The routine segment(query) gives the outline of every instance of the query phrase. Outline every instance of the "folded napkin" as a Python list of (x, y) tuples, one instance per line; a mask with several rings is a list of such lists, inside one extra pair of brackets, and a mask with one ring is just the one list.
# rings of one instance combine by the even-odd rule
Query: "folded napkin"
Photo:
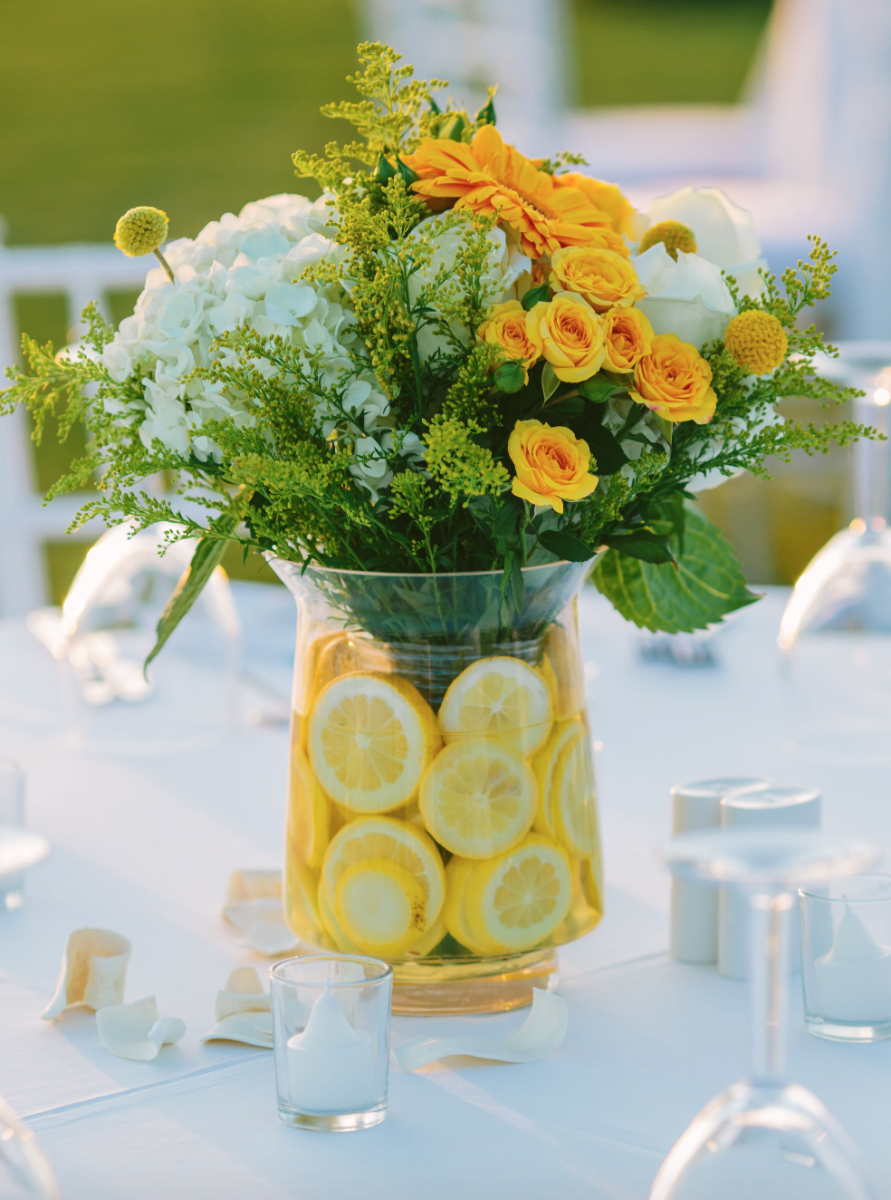
[(442, 1058), (455, 1055), (463, 1055), (512, 1063), (525, 1063), (539, 1060), (556, 1051), (565, 1039), (568, 1026), (568, 1008), (562, 997), (534, 988), (532, 1005), (524, 1024), (512, 1034), (501, 1040), (477, 1036), (470, 1036), (441, 1039), (420, 1036), (411, 1039), (394, 1048), (393, 1055), (401, 1072), (411, 1072)]
[(240, 870), (231, 876), (227, 900), (223, 910), (224, 918), (243, 935), (243, 944), (268, 957), (286, 954), (297, 947), (298, 941), (285, 923), (282, 902), (282, 873), (277, 870)]
[(235, 1041), (264, 1048), (272, 1048), (273, 1038), (270, 994), (264, 991), (258, 975), (253, 967), (235, 969), (230, 975), (224, 989), (218, 992), (215, 1007), (216, 1025), (199, 1039), (202, 1043), (212, 1040), (224, 1040)]
[(54, 997), (41, 1015), (43, 1019), (52, 1019), (60, 1015), (67, 1007), (78, 1004), (97, 1010), (112, 1005), (120, 1005), (123, 1001), (126, 970), (132, 951), (131, 943), (126, 937), (110, 930), (84, 928), (72, 932), (63, 956), (61, 972)]
[(181, 1039), (186, 1029), (185, 1023), (177, 1018), (160, 1018), (155, 998), (151, 996), (139, 1001), (102, 1008), (96, 1012), (96, 1021), (100, 1039), (107, 1049), (117, 1056), (138, 1061), (151, 1061), (158, 1057), (162, 1045), (175, 1043)]

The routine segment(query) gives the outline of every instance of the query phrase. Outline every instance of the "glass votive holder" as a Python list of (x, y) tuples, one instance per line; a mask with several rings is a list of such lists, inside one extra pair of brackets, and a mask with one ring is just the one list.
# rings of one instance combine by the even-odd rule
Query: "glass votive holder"
[(891, 1038), (891, 875), (872, 873), (800, 890), (802, 969), (806, 1028), (814, 1035), (833, 1040), (861, 1043)]
[[(18, 763), (9, 759), (0, 759), (0, 827), (21, 828), (24, 824), (24, 794), (25, 780), (24, 771)], [(0, 907), (12, 911), (23, 904), (23, 872), (12, 872), (0, 873)]]
[(393, 968), (380, 960), (356, 955), (320, 955), (290, 958), (270, 968), (274, 1039), (274, 1051), (279, 1117), (288, 1124), (307, 1129), (336, 1132), (370, 1128), (386, 1117)]

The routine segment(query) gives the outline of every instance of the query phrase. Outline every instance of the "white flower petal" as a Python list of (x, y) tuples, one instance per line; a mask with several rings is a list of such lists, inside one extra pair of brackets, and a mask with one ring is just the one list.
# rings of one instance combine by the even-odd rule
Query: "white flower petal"
[(71, 933), (62, 961), (62, 968), (55, 995), (42, 1014), (43, 1019), (51, 1019), (57, 1016), (68, 1006), (78, 1004), (94, 1009), (121, 1003), (123, 999), (126, 970), (132, 950), (131, 942), (122, 935), (113, 931), (93, 928), (82, 928)]

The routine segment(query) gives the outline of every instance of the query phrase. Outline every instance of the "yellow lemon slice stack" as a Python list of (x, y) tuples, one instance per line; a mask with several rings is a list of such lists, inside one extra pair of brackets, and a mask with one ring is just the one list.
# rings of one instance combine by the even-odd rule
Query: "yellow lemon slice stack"
[(292, 761), (289, 776), (290, 799), (289, 816), (289, 835), (295, 851), (310, 868), (319, 869), (329, 838), (329, 806), (319, 785), (308, 759), (298, 744), (292, 746)]
[(471, 871), (465, 885), (464, 906), (471, 937), (489, 953), (524, 950), (543, 942), (554, 932), (569, 910), (572, 892), (572, 876), (568, 857), (563, 849), (539, 833), (530, 833), (519, 846), (505, 854), (478, 865)]
[(441, 912), (445, 897), (445, 875), (438, 849), (430, 837), (413, 826), (389, 817), (359, 818), (344, 826), (331, 842), (324, 857), (319, 892), (319, 912), (334, 941), (343, 948), (355, 948), (364, 953), (394, 955), (402, 953), (434, 927)]
[(309, 758), (320, 785), (333, 800), (347, 808), (366, 813), (384, 812), (408, 803), (416, 793), (424, 770), (441, 744), (435, 715), (415, 687), (400, 677), (358, 672), (341, 676), (325, 686), (318, 697), (309, 720)]
[(556, 723), (548, 740), (532, 760), (532, 767), (535, 774), (538, 787), (538, 806), (534, 822), (534, 829), (553, 838), (555, 833), (552, 811), (553, 787), (554, 773), (562, 751), (570, 741), (583, 731), (583, 726), (579, 721), (572, 720)]
[(464, 670), (449, 686), (439, 711), (439, 722), (446, 744), (470, 736), (491, 737), (527, 756), (534, 754), (546, 741), (553, 722), (554, 708), (551, 691), (540, 671), (517, 658), (499, 656), (479, 660)]
[(599, 853), (599, 837), (591, 746), (587, 731), (579, 725), (577, 734), (569, 739), (561, 749), (553, 770), (550, 794), (550, 804), (554, 833), (574, 857), (585, 859)]
[(445, 747), (424, 774), (420, 792), (420, 811), (427, 829), (439, 843), (452, 853), (473, 859), (485, 858), (503, 851), (518, 843), (531, 826), (538, 802), (538, 791), (533, 773), (525, 758), (510, 745), (483, 737), (463, 739)]

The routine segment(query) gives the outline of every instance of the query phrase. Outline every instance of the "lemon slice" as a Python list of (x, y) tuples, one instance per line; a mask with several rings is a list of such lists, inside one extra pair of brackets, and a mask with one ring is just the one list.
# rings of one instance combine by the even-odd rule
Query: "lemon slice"
[(318, 904), (318, 874), (305, 865), (303, 861), (292, 853), (287, 862), (285, 872), (285, 907), (288, 927), (301, 939), (312, 944), (321, 945), (324, 928)]
[(349, 939), (337, 920), (332, 904), (328, 899), (324, 888), (320, 886), (318, 890), (318, 909), (322, 924), (330, 940), (336, 949), (346, 953), (358, 954), (362, 953), (361, 948)]
[(414, 942), (406, 952), (406, 957), (413, 959), (424, 957), (437, 947), (446, 935), (448, 931), (441, 915), (427, 932), (423, 934), (418, 941)]
[(403, 866), (389, 859), (381, 858), (353, 862), (341, 873), (336, 886), (334, 909), (338, 921), (346, 936), (366, 953), (398, 956), (408, 949), (427, 929), (425, 893), (418, 878)]
[(603, 892), (602, 869), (599, 854), (582, 862), (581, 884), (584, 896), (589, 905), (601, 915), (604, 911), (603, 898)]
[(478, 941), (494, 943), (508, 951), (520, 951), (530, 949), (550, 937), (569, 911), (572, 892), (571, 870), (566, 852), (549, 839), (538, 833), (531, 833), (518, 847), (486, 864), (479, 864), (470, 875), (465, 890), (465, 909), (472, 934)]
[(544, 653), (541, 666), (541, 670), (551, 689), (554, 699), (554, 715), (556, 721), (565, 721), (577, 716), (587, 704), (587, 692), (583, 663), (580, 658), (577, 642), (565, 628), (557, 623), (549, 627), (544, 640)]
[(490, 736), (512, 746), (527, 756), (536, 752), (547, 739), (553, 720), (553, 701), (550, 689), (539, 671), (517, 658), (500, 656), (479, 660), (464, 670), (449, 686), (439, 711), (440, 726), (446, 743), (470, 736)]
[(517, 844), (531, 827), (538, 803), (538, 790), (532, 770), (524, 757), (513, 747), (487, 737), (465, 738), (447, 746), (437, 755), (422, 780), (419, 804), (426, 827), (436, 840), (452, 853), (466, 858), (481, 859), (504, 851)]
[(433, 712), (415, 687), (401, 678), (370, 673), (354, 673), (340, 677), (325, 686), (317, 698), (309, 722), (309, 757), (318, 781), (327, 794), (343, 806), (364, 813), (384, 812), (407, 803), (416, 793), (423, 771), (441, 744)]
[(295, 744), (292, 748), (289, 782), (289, 840), (292, 851), (309, 867), (318, 870), (328, 843), (330, 818), (329, 807), (308, 760), (300, 746)]
[(566, 745), (583, 728), (580, 722), (573, 720), (556, 723), (548, 741), (534, 757), (531, 764), (538, 784), (539, 796), (538, 806), (533, 825), (536, 830), (551, 837), (555, 836), (552, 811), (553, 785), (554, 772), (561, 752)]
[[(326, 852), (322, 869), (320, 895), (324, 894), (329, 906), (334, 909), (338, 885), (341, 875), (354, 863), (372, 860), (389, 860), (403, 868), (418, 881), (424, 895), (425, 923), (419, 933), (425, 933), (433, 924), (441, 912), (445, 897), (445, 874), (438, 849), (428, 835), (414, 827), (389, 817), (367, 817), (352, 821), (343, 827), (331, 842)], [(324, 918), (324, 906), (320, 899), (320, 908)]]
[(584, 727), (580, 725), (578, 733), (561, 748), (553, 771), (551, 793), (551, 815), (555, 837), (577, 858), (587, 858), (599, 853), (600, 846), (594, 777), (594, 771), (590, 740)]
[[(472, 871), (478, 865), (476, 861), (453, 856), (446, 868), (447, 892), (443, 913), (446, 929), (453, 938), (473, 954), (481, 956), (488, 952), (473, 938), (464, 905), (466, 885)], [(496, 954), (500, 948), (493, 946), (493, 950)]]

